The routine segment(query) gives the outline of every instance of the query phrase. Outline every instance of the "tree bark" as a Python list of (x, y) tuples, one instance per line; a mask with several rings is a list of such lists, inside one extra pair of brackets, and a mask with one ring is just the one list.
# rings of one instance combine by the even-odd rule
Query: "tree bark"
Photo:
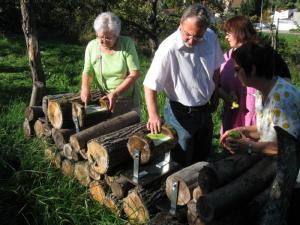
[[(90, 127), (93, 125), (97, 124), (109, 118), (110, 114), (107, 103), (105, 101), (101, 100), (95, 103), (95, 105), (88, 105), (86, 109), (84, 105), (78, 102), (73, 102), (72, 105), (72, 117), (77, 119), (80, 130)], [(95, 110), (89, 110), (92, 106), (96, 106), (100, 107), (99, 109)]]
[(23, 129), (24, 135), (27, 139), (28, 138), (34, 135), (34, 121), (28, 121), (28, 120), (26, 117), (23, 123)]
[(52, 128), (51, 132), (52, 134), (52, 138), (55, 144), (58, 149), (62, 150), (65, 143), (66, 144), (69, 140), (70, 136), (75, 133), (75, 130), (71, 129), (58, 129)]
[(244, 154), (236, 154), (207, 165), (199, 172), (198, 179), (198, 184), (200, 188), (201, 193), (204, 194), (210, 192), (215, 189), (229, 182), (233, 179), (238, 176), (257, 162), (261, 159), (261, 155), (258, 154), (252, 155), (246, 153)]
[(112, 194), (118, 198), (119, 199), (121, 199), (127, 196), (129, 190), (130, 190), (135, 187), (132, 183), (131, 183), (125, 178), (121, 176), (120, 177), (113, 181), (112, 181), (110, 186), (111, 188)]
[[(73, 121), (72, 118), (72, 102), (81, 102), (80, 95), (80, 93), (69, 93), (67, 94), (52, 96), (50, 101), (48, 98), (47, 115), (49, 120), (53, 126), (53, 127), (57, 129), (74, 127)], [(99, 99), (102, 95), (103, 94), (99, 91), (96, 90), (91, 92), (90, 102), (94, 103), (95, 102), (99, 102)]]
[(135, 150), (139, 150), (141, 154), (140, 164), (145, 164), (152, 160), (153, 158), (157, 158), (158, 155), (162, 155), (169, 151), (171, 151), (175, 146), (178, 140), (176, 131), (174, 129), (167, 125), (163, 125), (161, 129), (161, 133), (169, 137), (170, 137), (170, 139), (166, 141), (156, 144), (154, 140), (151, 139), (146, 135), (150, 132), (146, 129), (140, 131), (142, 132), (139, 132), (131, 136), (128, 141), (127, 147), (130, 154), (133, 159), (135, 158)]
[(29, 65), (31, 69), (33, 85), (32, 93), (30, 102), (30, 106), (38, 105), (42, 105), (42, 98), (44, 90), (46, 87), (46, 81), (43, 69), (41, 60), (39, 47), (38, 40), (36, 33), (36, 28), (35, 13), (33, 10), (32, 4), (30, 0), (20, 0), (20, 4), (22, 17), (22, 27), (25, 38), (28, 53)]
[(106, 134), (110, 133), (123, 128), (134, 124), (139, 122), (140, 120), (138, 113), (134, 111), (132, 111), (122, 115), (103, 122), (91, 127), (84, 130), (78, 133), (74, 134), (70, 137), (70, 143), (75, 150), (75, 151), (79, 151), (81, 149), (86, 149), (87, 142), (92, 139), (100, 136)]
[(199, 162), (187, 167), (182, 169), (173, 174), (167, 178), (166, 183), (166, 193), (169, 199), (171, 199), (173, 178), (174, 179), (179, 181), (178, 190), (178, 194), (177, 205), (186, 205), (192, 198), (192, 193), (194, 189), (198, 184), (197, 180), (199, 172), (200, 171), (209, 163), (206, 162)]
[(264, 216), (260, 224), (265, 225), (278, 225), (285, 224), (285, 220), (290, 198), (299, 170), (299, 154), (300, 156), (299, 147), (299, 141), (292, 136), (281, 128), (276, 126), (275, 129), (277, 134), (278, 144), (278, 148), (277, 169), (276, 176), (273, 182), (270, 194), (270, 197), (265, 208)]
[(25, 117), (29, 122), (31, 121), (35, 121), (40, 117), (44, 117), (44, 112), (43, 114), (42, 107), (40, 106), (28, 106), (27, 108), (26, 106), (25, 113)]
[(276, 172), (276, 160), (273, 158), (264, 158), (253, 166), (240, 176), (228, 184), (218, 189), (200, 197), (197, 203), (197, 209), (201, 220), (205, 222), (209, 222), (230, 210), (248, 201), (256, 195), (265, 189), (270, 183), (274, 177)]
[(135, 188), (130, 191), (128, 195), (128, 196), (123, 199), (123, 205), (124, 211), (128, 218), (130, 222), (132, 222), (135, 224), (141, 224), (145, 223), (150, 220), (149, 219), (151, 214), (157, 210), (155, 206), (159, 199), (161, 199), (165, 194), (163, 187), (158, 188), (156, 187), (157, 188), (141, 189)]
[(131, 136), (137, 132), (147, 129), (145, 123), (141, 122), (142, 123), (135, 124), (128, 127), (125, 127), (117, 131), (99, 137), (88, 142), (88, 148), (87, 155), (89, 162), (94, 170), (101, 174), (110, 173), (116, 168), (122, 164), (127, 163), (131, 159), (127, 149), (127, 144), (128, 140)]

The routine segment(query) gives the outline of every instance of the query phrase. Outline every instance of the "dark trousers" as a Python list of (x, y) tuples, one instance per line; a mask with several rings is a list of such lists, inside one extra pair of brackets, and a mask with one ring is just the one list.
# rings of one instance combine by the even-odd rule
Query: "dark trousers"
[(176, 148), (171, 151), (171, 158), (183, 166), (188, 166), (194, 163), (207, 160), (208, 157), (211, 151), (212, 141), (213, 125), (210, 107), (209, 108), (209, 103), (203, 106), (193, 107), (188, 107), (176, 102), (169, 101), (167, 100), (165, 105), (164, 112), (164, 118), (166, 123), (171, 125), (176, 129), (178, 136), (178, 144)]

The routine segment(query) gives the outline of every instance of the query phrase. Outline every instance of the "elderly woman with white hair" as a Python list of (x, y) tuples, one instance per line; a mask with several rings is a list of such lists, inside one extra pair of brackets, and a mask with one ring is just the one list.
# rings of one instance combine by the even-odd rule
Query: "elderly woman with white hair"
[(133, 40), (128, 37), (120, 35), (121, 25), (120, 19), (111, 12), (104, 12), (97, 16), (94, 22), (94, 29), (96, 33), (96, 39), (90, 41), (86, 47), (84, 68), (82, 74), (81, 99), (86, 105), (87, 103), (90, 92), (90, 83), (95, 78), (99, 88), (107, 94), (102, 98), (109, 102), (109, 108), (112, 112), (119, 111), (116, 103), (120, 98), (120, 100), (124, 99), (126, 103), (126, 109), (135, 109), (138, 105), (138, 93), (135, 89), (135, 82), (138, 78), (140, 74), (140, 69), (138, 57)]

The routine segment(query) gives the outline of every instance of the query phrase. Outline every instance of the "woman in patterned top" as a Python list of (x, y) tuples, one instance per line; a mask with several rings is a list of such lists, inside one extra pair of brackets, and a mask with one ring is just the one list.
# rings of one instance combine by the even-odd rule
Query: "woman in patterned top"
[[(277, 142), (277, 138), (274, 126), (280, 127), (298, 140), (300, 140), (300, 93), (295, 86), (280, 77), (274, 77), (273, 72), (272, 59), (274, 55), (274, 51), (271, 47), (261, 46), (250, 42), (243, 45), (233, 52), (234, 68), (238, 77), (243, 85), (248, 87), (252, 87), (258, 90), (255, 95), (256, 119), (256, 125), (236, 128), (226, 131), (221, 138), (221, 142), (232, 154), (243, 151), (254, 152), (259, 152), (268, 155), (275, 155), (278, 153)], [(300, 195), (300, 176), (298, 175), (290, 205), (288, 220), (291, 221), (297, 216), (299, 207)], [(243, 134), (241, 139), (236, 139), (229, 137), (229, 133), (234, 130), (238, 131)]]
[[(257, 118), (255, 126), (239, 127), (225, 132), (221, 138), (221, 142), (229, 151), (233, 153), (239, 150), (248, 150), (250, 145), (252, 151), (262, 152), (263, 154), (273, 155), (277, 154), (277, 137), (273, 126), (278, 126), (282, 128), (297, 139), (300, 140), (300, 93), (295, 86), (280, 77), (274, 76), (272, 59), (274, 55), (274, 50), (268, 46), (260, 46), (254, 43), (250, 42), (243, 45), (233, 52), (234, 68), (238, 77), (243, 85), (248, 87), (252, 87), (258, 90), (255, 96)], [(233, 130), (238, 130), (247, 138), (237, 139), (233, 139), (227, 136)]]

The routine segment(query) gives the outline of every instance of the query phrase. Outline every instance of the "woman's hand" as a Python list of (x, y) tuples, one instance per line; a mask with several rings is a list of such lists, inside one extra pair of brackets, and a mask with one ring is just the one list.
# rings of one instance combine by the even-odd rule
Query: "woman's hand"
[(81, 100), (85, 105), (86, 108), (88, 100), (90, 93), (89, 88), (83, 87), (82, 86), (80, 94)]
[(156, 133), (160, 133), (161, 130), (162, 120), (157, 114), (155, 115), (149, 116), (149, 118), (147, 124), (147, 129), (151, 131), (151, 133), (158, 134)]
[(115, 107), (117, 98), (118, 98), (118, 93), (115, 91), (114, 91), (110, 93), (105, 96), (104, 95), (101, 99), (109, 102), (109, 110), (112, 112), (114, 112)]
[(231, 154), (246, 152), (247, 152), (250, 140), (247, 138), (243, 137), (239, 139), (235, 139), (235, 138), (228, 137), (227, 139), (226, 137), (225, 145), (224, 145), (228, 150)]

